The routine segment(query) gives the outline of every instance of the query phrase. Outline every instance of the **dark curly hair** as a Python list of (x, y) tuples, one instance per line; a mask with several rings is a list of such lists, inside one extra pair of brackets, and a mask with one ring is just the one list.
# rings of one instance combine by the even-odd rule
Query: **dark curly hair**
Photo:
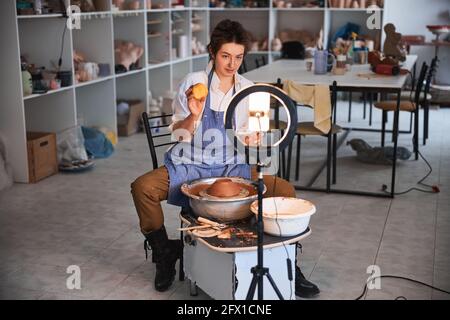
[(249, 34), (239, 22), (226, 19), (219, 22), (211, 33), (210, 42), (207, 47), (209, 53), (210, 59), (213, 59), (223, 44), (230, 43), (235, 43), (244, 46), (244, 56), (248, 52), (251, 46), (251, 38)]

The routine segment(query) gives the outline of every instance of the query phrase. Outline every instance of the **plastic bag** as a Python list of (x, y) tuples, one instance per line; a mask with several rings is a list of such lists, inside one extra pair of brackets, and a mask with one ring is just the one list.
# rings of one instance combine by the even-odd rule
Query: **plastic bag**
[(91, 156), (95, 158), (106, 158), (110, 156), (113, 152), (114, 148), (110, 140), (106, 137), (104, 133), (97, 129), (93, 128), (85, 127), (83, 125), (82, 130), (84, 138), (84, 143), (87, 153)]
[(6, 146), (3, 139), (1, 135), (0, 136), (0, 191), (7, 188), (11, 187), (13, 184), (13, 170), (12, 168), (8, 162), (6, 151)]
[[(391, 165), (393, 161), (394, 155), (394, 151), (393, 147), (388, 146), (382, 147), (371, 147), (368, 143), (361, 139), (353, 139), (349, 141), (348, 140), (347, 145), (350, 145), (353, 150), (357, 152), (356, 156), (358, 160), (365, 163), (387, 165)], [(397, 160), (408, 160), (412, 154), (407, 148), (398, 146), (397, 149)]]
[(84, 144), (84, 139), (82, 131), (80, 126), (76, 126), (65, 130), (57, 134), (57, 145), (58, 163), (70, 162), (78, 160), (88, 160), (88, 156)]

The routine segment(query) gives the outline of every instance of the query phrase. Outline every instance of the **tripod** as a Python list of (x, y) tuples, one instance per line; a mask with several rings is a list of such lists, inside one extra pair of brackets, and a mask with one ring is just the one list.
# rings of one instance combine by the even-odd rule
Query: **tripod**
[[(257, 97), (253, 96), (255, 99), (249, 102), (249, 107), (248, 114), (250, 118), (257, 118), (258, 129), (254, 129), (250, 131), (260, 133), (270, 131), (270, 123), (268, 118), (270, 109), (270, 96), (273, 96), (281, 105), (287, 109), (288, 115), (288, 127), (284, 130), (284, 134), (277, 143), (269, 145), (277, 148), (278, 152), (284, 150), (292, 141), (295, 135), (296, 130), (296, 126), (292, 125), (298, 123), (297, 111), (292, 99), (283, 91), (278, 87), (266, 84), (255, 84), (237, 92), (231, 100), (225, 113), (225, 128), (230, 141), (234, 141), (246, 151), (246, 159), (248, 154), (248, 145), (236, 138), (233, 122), (234, 116), (234, 112), (238, 104), (246, 97), (258, 93)], [(269, 268), (264, 268), (263, 263), (263, 234), (264, 230), (263, 225), (262, 195), (264, 187), (262, 169), (264, 165), (260, 162), (259, 155), (259, 143), (257, 149), (258, 196), (257, 238), (257, 265), (251, 269), (253, 276), (246, 299), (248, 300), (253, 299), (256, 289), (258, 285), (258, 300), (263, 300), (263, 282), (264, 276), (266, 276), (276, 293), (279, 299), (283, 300), (282, 296), (269, 272)], [(269, 98), (259, 95), (261, 93), (266, 93), (270, 94)], [(266, 119), (265, 125), (261, 126), (261, 118)], [(249, 122), (249, 129), (254, 126), (254, 122)], [(240, 151), (235, 144), (235, 149), (239, 152)], [(290, 275), (290, 279), (292, 273), (288, 271)]]
[(263, 233), (264, 229), (263, 224), (263, 212), (262, 207), (263, 191), (264, 187), (262, 169), (263, 165), (258, 161), (257, 165), (258, 181), (258, 204), (257, 227), (257, 266), (250, 268), (253, 275), (252, 279), (247, 295), (246, 300), (252, 300), (254, 297), (256, 286), (258, 287), (258, 300), (263, 300), (263, 284), (264, 276), (268, 276), (267, 277), (270, 283), (277, 295), (280, 300), (284, 300), (282, 295), (269, 272), (269, 268), (265, 268), (263, 265)]

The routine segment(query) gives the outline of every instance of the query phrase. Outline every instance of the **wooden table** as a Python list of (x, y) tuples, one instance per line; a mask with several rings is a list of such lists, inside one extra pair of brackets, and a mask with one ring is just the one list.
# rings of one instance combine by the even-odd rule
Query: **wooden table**
[[(353, 65), (349, 71), (344, 75), (334, 75), (331, 73), (321, 75), (317, 75), (312, 71), (307, 71), (305, 60), (288, 60), (282, 59), (246, 73), (243, 76), (254, 82), (271, 83), (276, 83), (278, 79), (285, 80), (290, 80), (300, 84), (309, 85), (325, 84), (331, 87), (336, 80), (337, 84), (337, 90), (344, 92), (392, 93), (397, 95), (397, 107), (394, 113), (393, 140), (394, 140), (394, 157), (392, 166), (391, 187), (390, 194), (360, 191), (332, 189), (328, 173), (327, 175), (327, 185), (325, 189), (317, 188), (307, 188), (300, 186), (294, 186), (300, 190), (309, 190), (351, 194), (369, 196), (389, 197), (393, 198), (395, 193), (395, 178), (397, 154), (399, 107), (401, 99), (401, 92), (410, 74), (394, 76), (385, 76), (373, 74), (370, 70), (370, 65)], [(408, 55), (406, 60), (401, 64), (401, 68), (408, 70), (411, 73), (415, 73), (415, 66), (417, 59), (417, 55)], [(370, 131), (380, 131), (369, 128), (345, 128), (347, 133), (351, 130)], [(326, 164), (327, 170), (330, 171), (329, 151)], [(328, 148), (330, 151), (330, 140), (329, 138)], [(322, 165), (321, 170), (326, 167)]]

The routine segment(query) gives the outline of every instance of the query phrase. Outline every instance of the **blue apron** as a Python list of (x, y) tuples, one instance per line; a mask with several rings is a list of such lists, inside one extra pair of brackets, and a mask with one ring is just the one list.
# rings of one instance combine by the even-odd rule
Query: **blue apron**
[[(237, 156), (233, 148), (226, 135), (224, 123), (224, 112), (213, 111), (210, 107), (210, 87), (214, 69), (208, 74), (208, 95), (205, 104), (200, 127), (196, 131), (190, 143), (178, 143), (165, 152), (164, 162), (169, 174), (169, 182), (168, 203), (174, 205), (187, 208), (189, 204), (188, 198), (181, 192), (180, 188), (183, 183), (202, 178), (238, 176), (246, 179), (250, 179), (251, 173), (250, 165), (246, 164), (243, 158)], [(219, 143), (220, 149), (218, 153), (215, 152), (219, 149), (210, 148), (216, 143)], [(233, 96), (236, 90), (233, 86)], [(217, 133), (211, 137), (211, 132)]]

